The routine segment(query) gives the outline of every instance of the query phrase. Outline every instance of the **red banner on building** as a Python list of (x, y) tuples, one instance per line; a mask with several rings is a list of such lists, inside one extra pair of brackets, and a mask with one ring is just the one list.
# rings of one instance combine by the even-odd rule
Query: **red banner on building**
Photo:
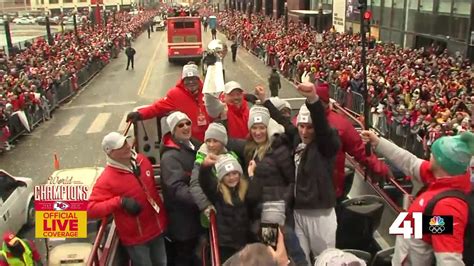
[(91, 0), (91, 5), (101, 4), (105, 4), (103, 2), (103, 0)]

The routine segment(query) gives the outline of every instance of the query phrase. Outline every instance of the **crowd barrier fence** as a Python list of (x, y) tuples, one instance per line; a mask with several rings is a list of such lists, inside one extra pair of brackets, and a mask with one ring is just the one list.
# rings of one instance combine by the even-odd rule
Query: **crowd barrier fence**
[[(103, 69), (107, 63), (98, 58), (92, 58), (88, 64), (81, 69), (74, 75), (70, 75), (64, 78), (57, 83), (53, 84), (50, 89), (46, 90), (44, 95), (48, 102), (47, 108), (42, 108), (41, 105), (33, 104), (27, 110), (23, 110), (27, 118), (30, 127), (30, 131), (34, 129), (39, 124), (49, 117), (49, 113), (51, 113), (58, 108), (59, 105), (71, 99), (79, 90), (81, 88)], [(21, 121), (19, 115), (13, 115), (9, 117), (7, 125), (9, 127), (10, 133), (9, 141), (10, 143), (16, 140), (21, 136), (28, 133), (28, 131)], [(120, 44), (119, 47), (112, 47), (110, 50), (111, 53), (118, 53), (122, 48)]]

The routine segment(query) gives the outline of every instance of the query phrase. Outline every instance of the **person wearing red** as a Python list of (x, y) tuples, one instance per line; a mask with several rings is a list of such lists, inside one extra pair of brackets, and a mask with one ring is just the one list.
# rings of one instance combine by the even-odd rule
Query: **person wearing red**
[(107, 165), (95, 185), (90, 196), (87, 210), (89, 219), (103, 218), (113, 214), (121, 243), (125, 246), (134, 265), (160, 265), (165, 266), (167, 262), (164, 239), (164, 233), (167, 228), (168, 218), (164, 205), (156, 190), (152, 165), (146, 157), (133, 151), (127, 140), (128, 137), (116, 132), (111, 132), (103, 138), (102, 147), (106, 154)]
[(3, 243), (2, 250), (0, 250), (0, 266), (17, 265), (25, 265), (29, 266), (38, 265), (43, 265), (40, 255), (33, 241), (18, 238), (13, 232), (8, 231), (3, 234)]
[(248, 130), (247, 126), (249, 117), (249, 109), (247, 101), (244, 98), (244, 92), (241, 85), (235, 81), (230, 81), (225, 84), (224, 93), (224, 104), (212, 94), (205, 94), (205, 101), (206, 109), (209, 115), (214, 118), (220, 118), (225, 121), (228, 133), (231, 138), (240, 139), (245, 139), (248, 135)]
[[(412, 215), (415, 211), (423, 213), (433, 198), (443, 192), (454, 190), (467, 195), (473, 189), (470, 180), (470, 161), (474, 153), (474, 135), (470, 132), (465, 132), (460, 135), (440, 138), (433, 143), (431, 156), (429, 161), (419, 158), (388, 140), (377, 137), (372, 131), (363, 131), (361, 134), (364, 142), (369, 142), (376, 150), (380, 154), (390, 161), (405, 174), (412, 177), (425, 184), (425, 186), (408, 208), (408, 220), (413, 224)], [(439, 200), (434, 206), (432, 215), (448, 215), (453, 217), (453, 233), (436, 235), (423, 234), (422, 239), (404, 239), (402, 235), (397, 236), (394, 254), (392, 260), (392, 265), (434, 265), (434, 259), (437, 265), (465, 265), (463, 256), (465, 232), (468, 220), (469, 206), (464, 200), (456, 197), (447, 197)]]
[(351, 123), (347, 118), (340, 114), (332, 111), (329, 102), (329, 84), (324, 83), (317, 85), (316, 89), (323, 105), (326, 109), (326, 115), (331, 127), (337, 129), (342, 145), (336, 157), (334, 178), (334, 182), (336, 187), (336, 195), (339, 201), (343, 201), (348, 191), (344, 191), (345, 177), (345, 155), (346, 153), (354, 157), (355, 160), (363, 165), (368, 166), (370, 171), (377, 176), (386, 177), (389, 172), (389, 168), (372, 153), (368, 158), (365, 153), (365, 147), (360, 136)]
[(192, 121), (192, 136), (200, 141), (204, 141), (204, 135), (207, 128), (212, 120), (208, 115), (204, 104), (202, 91), (203, 83), (199, 76), (199, 72), (198, 67), (194, 64), (188, 64), (183, 67), (182, 76), (176, 85), (168, 91), (165, 97), (159, 99), (151, 105), (141, 109), (136, 112), (132, 112), (127, 115), (127, 121), (135, 122), (140, 120), (144, 120), (156, 117), (162, 118), (172, 111), (180, 111), (186, 114)]

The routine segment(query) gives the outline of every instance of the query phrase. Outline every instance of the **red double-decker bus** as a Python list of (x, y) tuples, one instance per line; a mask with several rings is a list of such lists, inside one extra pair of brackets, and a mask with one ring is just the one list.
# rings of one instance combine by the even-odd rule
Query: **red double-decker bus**
[(180, 59), (194, 60), (197, 64), (201, 61), (202, 53), (203, 52), (202, 47), (201, 22), (199, 17), (171, 17), (167, 19), (168, 35), (168, 61), (171, 62)]

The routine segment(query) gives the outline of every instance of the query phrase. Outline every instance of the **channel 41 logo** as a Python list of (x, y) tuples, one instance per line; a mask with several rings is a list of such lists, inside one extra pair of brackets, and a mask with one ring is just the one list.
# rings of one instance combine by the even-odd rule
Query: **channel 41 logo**
[(408, 215), (408, 212), (401, 212), (392, 224), (389, 229), (389, 234), (396, 235), (402, 235), (406, 239), (412, 238), (417, 239), (421, 239), (424, 234), (438, 235), (445, 234), (453, 234), (453, 216), (426, 216), (419, 212), (415, 212), (411, 214), (412, 219), (406, 219)]

